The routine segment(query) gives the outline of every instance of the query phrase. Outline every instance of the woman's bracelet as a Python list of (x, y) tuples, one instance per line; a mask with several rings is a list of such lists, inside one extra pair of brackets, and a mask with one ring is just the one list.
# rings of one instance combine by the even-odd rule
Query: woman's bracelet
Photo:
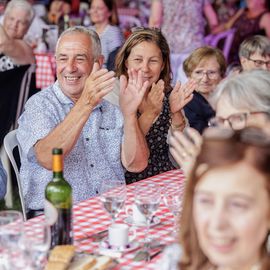
[(185, 128), (186, 124), (186, 119), (183, 112), (181, 110), (181, 115), (180, 113), (182, 120), (181, 118), (181, 123), (179, 124), (173, 124), (172, 117), (173, 119), (172, 115), (171, 113), (170, 122), (172, 129), (177, 130), (177, 129), (181, 129)]
[(185, 122), (183, 122), (180, 124), (174, 125), (172, 122), (171, 125), (172, 129), (177, 130), (181, 129), (185, 127)]
[(184, 116), (182, 114), (182, 122), (179, 124), (173, 124), (172, 119), (171, 117), (170, 120), (170, 124), (172, 128), (172, 129), (177, 130), (184, 128), (186, 125), (186, 121)]

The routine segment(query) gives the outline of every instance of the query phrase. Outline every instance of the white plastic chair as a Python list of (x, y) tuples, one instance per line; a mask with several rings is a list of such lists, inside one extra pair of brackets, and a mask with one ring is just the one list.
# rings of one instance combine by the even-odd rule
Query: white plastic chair
[(215, 47), (217, 47), (220, 40), (224, 39), (224, 44), (222, 49), (225, 59), (227, 60), (229, 55), (232, 43), (234, 38), (235, 30), (234, 28), (228, 30), (217, 34), (213, 34), (207, 35), (204, 39), (205, 44)]
[(17, 110), (16, 112), (15, 127), (13, 128), (17, 128), (18, 126), (18, 119), (20, 116), (24, 108), (24, 106), (29, 96), (30, 87), (31, 81), (32, 76), (35, 71), (36, 67), (33, 63), (32, 65), (30, 65), (28, 69), (25, 73), (21, 83), (20, 92), (18, 100)]
[(19, 170), (16, 162), (15, 159), (13, 151), (16, 147), (18, 147), (20, 160), (21, 158), (21, 150), (19, 145), (17, 139), (16, 135), (17, 129), (11, 131), (5, 136), (4, 141), (4, 147), (7, 154), (14, 170), (16, 176), (18, 187), (19, 194), (21, 205), (24, 221), (26, 221), (26, 211), (23, 194), (21, 184), (19, 173)]

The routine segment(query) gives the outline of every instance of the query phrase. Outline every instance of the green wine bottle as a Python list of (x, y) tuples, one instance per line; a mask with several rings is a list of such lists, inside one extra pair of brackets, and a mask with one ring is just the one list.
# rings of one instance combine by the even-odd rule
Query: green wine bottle
[(72, 189), (69, 183), (64, 179), (63, 174), (63, 164), (62, 149), (54, 148), (52, 152), (53, 156), (53, 178), (46, 187), (45, 194), (45, 208), (44, 206), (46, 221), (51, 227), (51, 248), (57, 245), (73, 244), (72, 214)]

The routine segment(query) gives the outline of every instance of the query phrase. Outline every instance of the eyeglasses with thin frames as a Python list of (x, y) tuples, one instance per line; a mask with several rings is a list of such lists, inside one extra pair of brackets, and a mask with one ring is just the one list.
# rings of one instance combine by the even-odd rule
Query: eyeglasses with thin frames
[(270, 68), (270, 59), (269, 61), (265, 61), (256, 59), (247, 58), (248, 60), (253, 62), (254, 63), (256, 67), (263, 67), (261, 66), (266, 65), (267, 68)]
[(209, 79), (214, 80), (212, 79), (216, 79), (220, 77), (220, 72), (217, 70), (209, 70), (205, 71), (201, 70), (194, 70), (192, 73), (192, 77), (197, 80), (198, 80), (202, 79), (205, 74)]
[(250, 115), (259, 114), (263, 113), (264, 114), (268, 114), (268, 112), (258, 111), (256, 111), (252, 112), (248, 112), (233, 114), (226, 118), (219, 117), (215, 117), (209, 120), (208, 126), (215, 127), (217, 127), (224, 126), (225, 122), (228, 122), (229, 126), (234, 130), (240, 130), (246, 127), (247, 121), (247, 120)]

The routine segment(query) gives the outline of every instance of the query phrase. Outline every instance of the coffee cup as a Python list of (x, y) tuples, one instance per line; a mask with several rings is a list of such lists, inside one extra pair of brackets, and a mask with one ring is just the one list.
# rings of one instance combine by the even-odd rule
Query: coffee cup
[(132, 223), (137, 224), (146, 224), (146, 217), (141, 213), (136, 204), (132, 204), (134, 205), (130, 205), (126, 207), (126, 214), (132, 218)]
[[(136, 238), (136, 232), (135, 228), (128, 228), (130, 227), (126, 224), (119, 223), (115, 223), (111, 225), (110, 226), (108, 230), (108, 236), (109, 244), (113, 247), (125, 247), (130, 243)], [(130, 234), (131, 232), (131, 236)]]

